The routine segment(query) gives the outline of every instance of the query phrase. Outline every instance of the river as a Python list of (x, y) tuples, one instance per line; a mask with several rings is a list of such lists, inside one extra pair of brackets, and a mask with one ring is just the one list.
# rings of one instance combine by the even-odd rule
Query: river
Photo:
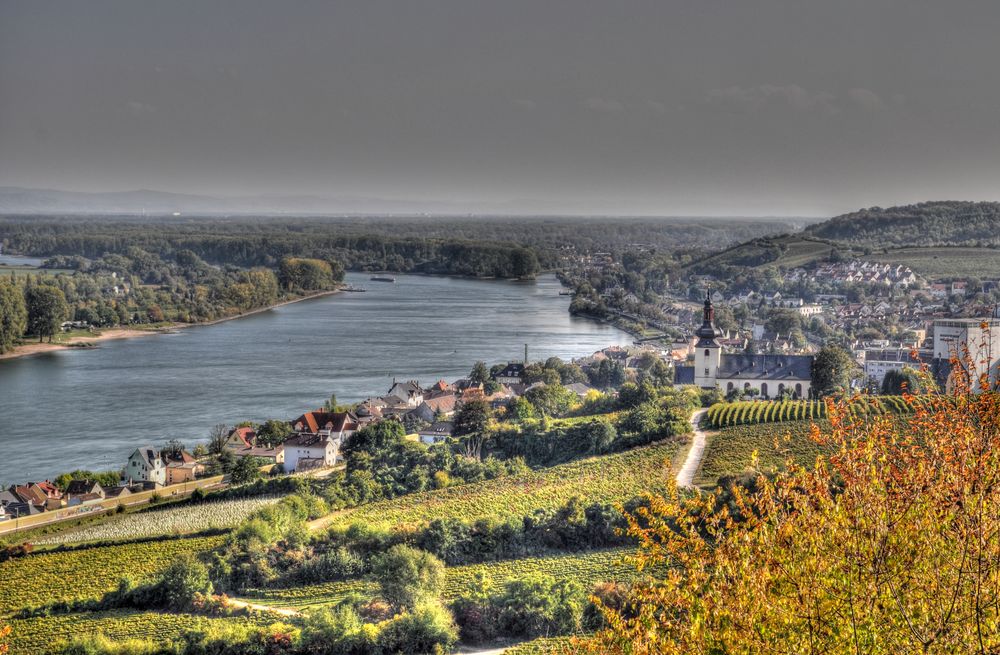
[(190, 447), (206, 439), (213, 424), (291, 417), (318, 407), (334, 392), (340, 401), (355, 401), (387, 392), (393, 378), (416, 379), (428, 385), (441, 378), (451, 381), (466, 374), (477, 359), (493, 364), (522, 358), (525, 342), (532, 360), (556, 356), (566, 359), (587, 355), (607, 345), (631, 343), (631, 337), (615, 328), (568, 315), (568, 300), (554, 276), (544, 276), (533, 282), (491, 281), (438, 277), (398, 275), (396, 283), (370, 281), (367, 275), (349, 273), (347, 282), (367, 289), (367, 293), (344, 293), (300, 302), (212, 326), (197, 326), (166, 334), (103, 342), (98, 349), (72, 349), (0, 362), (0, 484), (45, 478), (72, 469), (118, 470), (135, 447), (179, 439)]

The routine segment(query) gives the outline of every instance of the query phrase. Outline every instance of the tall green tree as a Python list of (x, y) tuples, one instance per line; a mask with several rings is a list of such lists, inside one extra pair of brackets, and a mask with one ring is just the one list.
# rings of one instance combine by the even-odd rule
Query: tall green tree
[(0, 354), (9, 351), (24, 334), (27, 328), (28, 315), (22, 290), (12, 282), (0, 280)]
[(919, 393), (921, 390), (921, 380), (919, 374), (913, 368), (907, 367), (900, 370), (891, 370), (887, 372), (883, 380), (881, 388), (882, 393), (888, 395), (900, 395), (905, 392), (908, 393)]
[(59, 289), (52, 286), (37, 284), (27, 289), (25, 296), (27, 311), (27, 333), (38, 336), (40, 343), (45, 336), (51, 341), (54, 334), (60, 329), (60, 324), (68, 317), (69, 309), (64, 293)]
[(850, 353), (841, 347), (826, 344), (815, 356), (812, 366), (812, 380), (814, 392), (820, 397), (850, 390), (851, 380), (858, 378), (859, 373), (858, 367)]

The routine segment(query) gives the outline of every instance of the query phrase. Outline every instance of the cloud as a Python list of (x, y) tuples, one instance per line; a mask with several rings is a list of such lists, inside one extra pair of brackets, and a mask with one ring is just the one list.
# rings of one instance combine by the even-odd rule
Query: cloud
[(886, 105), (877, 93), (864, 88), (852, 88), (846, 93), (856, 105), (865, 110), (875, 112), (886, 110)]
[(125, 104), (129, 111), (138, 114), (146, 114), (155, 112), (157, 110), (154, 106), (134, 100), (130, 100)]
[(617, 100), (598, 97), (589, 97), (584, 102), (585, 107), (590, 110), (601, 113), (621, 113), (625, 108), (623, 104)]
[(538, 106), (533, 100), (527, 99), (514, 99), (513, 104), (519, 108), (526, 110), (533, 110)]
[(810, 91), (796, 84), (782, 85), (764, 84), (750, 87), (734, 86), (709, 90), (707, 97), (709, 103), (742, 112), (754, 112), (767, 108), (784, 107), (801, 112), (809, 112), (816, 111), (827, 114), (838, 114), (840, 110), (836, 104), (834, 95), (823, 91)]

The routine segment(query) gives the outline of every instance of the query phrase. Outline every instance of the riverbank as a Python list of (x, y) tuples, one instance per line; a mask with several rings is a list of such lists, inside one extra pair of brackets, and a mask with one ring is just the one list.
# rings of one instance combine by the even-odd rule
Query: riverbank
[(287, 305), (304, 301), (341, 293), (343, 289), (335, 289), (290, 299), (271, 305), (209, 321), (196, 323), (173, 323), (153, 328), (116, 328), (106, 329), (94, 334), (75, 337), (61, 343), (29, 342), (16, 346), (9, 352), (0, 354), (0, 360), (19, 358), (72, 349), (85, 349), (96, 348), (100, 342), (121, 339), (128, 339), (145, 336), (170, 333), (187, 328), (215, 325), (229, 321), (247, 317)]

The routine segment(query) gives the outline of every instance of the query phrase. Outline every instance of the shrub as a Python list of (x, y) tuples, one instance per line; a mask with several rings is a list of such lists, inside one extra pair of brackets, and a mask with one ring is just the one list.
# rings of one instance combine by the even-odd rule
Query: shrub
[(372, 563), (372, 573), (379, 585), (383, 599), (398, 608), (412, 609), (421, 601), (436, 598), (440, 592), (444, 582), (444, 565), (438, 558), (424, 551), (403, 545), (396, 545), (383, 554), (376, 557)]

